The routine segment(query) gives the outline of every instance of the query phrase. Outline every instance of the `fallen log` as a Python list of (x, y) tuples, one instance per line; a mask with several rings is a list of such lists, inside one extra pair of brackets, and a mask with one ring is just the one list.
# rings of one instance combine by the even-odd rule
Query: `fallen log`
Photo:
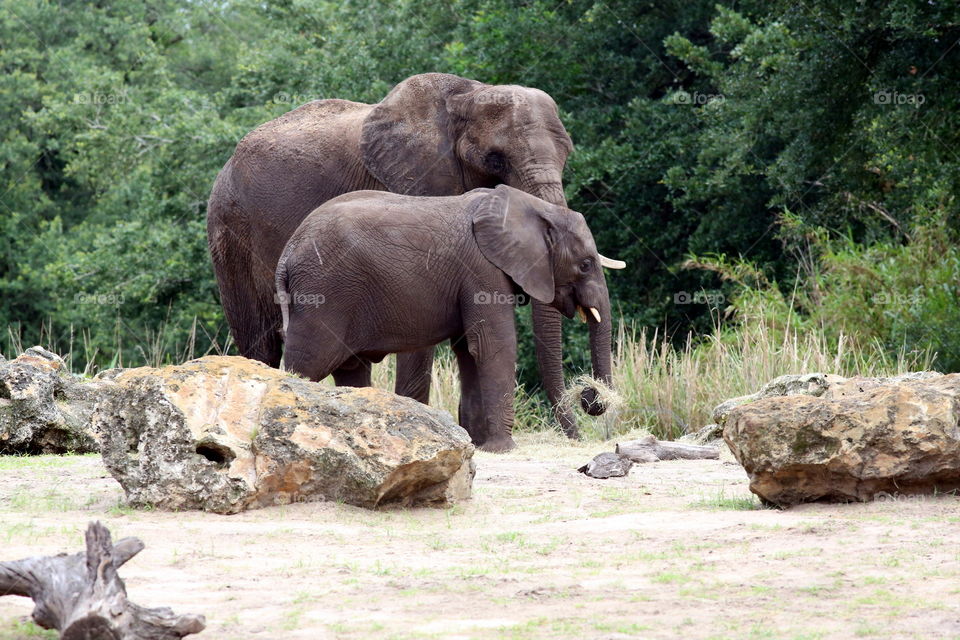
[(34, 602), (33, 620), (41, 627), (60, 631), (60, 640), (173, 640), (202, 631), (206, 625), (203, 615), (175, 615), (170, 608), (144, 608), (127, 600), (125, 587), (116, 570), (144, 548), (143, 542), (136, 538), (125, 538), (112, 545), (110, 530), (98, 522), (89, 525), (86, 534), (86, 552), (43, 557), (33, 557), (11, 562), (0, 562), (0, 595), (17, 595), (31, 598)]
[(627, 456), (634, 462), (638, 463), (655, 462), (661, 460), (692, 459), (719, 459), (719, 451), (716, 447), (694, 445), (665, 441), (658, 441), (652, 434), (639, 439), (616, 444), (615, 453)]

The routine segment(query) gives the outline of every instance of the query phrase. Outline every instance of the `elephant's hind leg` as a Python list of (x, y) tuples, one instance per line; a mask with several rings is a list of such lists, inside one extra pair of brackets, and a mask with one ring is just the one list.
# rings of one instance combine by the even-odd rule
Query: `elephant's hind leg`
[[(208, 233), (208, 242), (218, 284), (222, 306), (234, 340), (241, 355), (263, 362), (272, 367), (279, 367), (282, 351), (281, 326), (279, 305), (275, 301), (273, 286), (275, 265), (264, 264), (250, 249), (249, 229), (243, 224), (231, 229), (223, 222), (210, 226)], [(215, 209), (210, 215), (215, 215), (219, 209)]]
[(434, 357), (434, 347), (421, 350), (397, 354), (397, 368), (395, 388), (395, 394), (412, 398), (424, 404), (429, 404), (429, 399), (431, 384), (432, 365)]
[(240, 351), (245, 357), (260, 361), (272, 367), (279, 367), (282, 354), (281, 321), (271, 296), (270, 302), (261, 299), (253, 301), (258, 311), (237, 322), (230, 321), (231, 327), (238, 327), (234, 332), (235, 340)]

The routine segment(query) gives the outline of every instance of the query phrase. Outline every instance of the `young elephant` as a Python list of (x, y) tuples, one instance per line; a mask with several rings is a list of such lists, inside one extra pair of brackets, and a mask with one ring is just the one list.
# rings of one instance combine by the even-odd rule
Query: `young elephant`
[[(457, 358), (461, 381), (460, 422), (481, 449), (500, 452), (513, 448), (512, 431), (516, 349), (513, 305), (529, 296), (571, 317), (579, 310), (590, 326), (593, 375), (609, 384), (611, 365), (611, 315), (607, 289), (597, 248), (582, 215), (502, 184), (495, 189), (478, 189), (453, 197), (414, 197), (378, 191), (358, 191), (334, 198), (312, 212), (290, 237), (277, 266), (276, 284), (283, 320), (286, 369), (319, 381), (332, 373), (338, 385), (370, 386), (369, 362), (378, 362), (388, 354), (422, 349), (449, 339)], [(604, 411), (589, 388), (581, 399), (584, 409), (595, 415)]]

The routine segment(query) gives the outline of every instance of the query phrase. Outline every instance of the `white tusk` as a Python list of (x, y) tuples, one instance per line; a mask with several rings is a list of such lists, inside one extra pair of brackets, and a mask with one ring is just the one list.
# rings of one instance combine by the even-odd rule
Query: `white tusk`
[(582, 322), (584, 323), (588, 322), (584, 311), (583, 308), (578, 306), (577, 309), (578, 312)]
[(591, 313), (595, 319), (597, 323), (601, 323), (601, 317), (597, 309), (592, 307), (591, 306), (590, 311)]
[(626, 267), (626, 263), (622, 261), (618, 260), (611, 259), (606, 257), (601, 254), (598, 254), (600, 259), (601, 266), (611, 269), (623, 269)]

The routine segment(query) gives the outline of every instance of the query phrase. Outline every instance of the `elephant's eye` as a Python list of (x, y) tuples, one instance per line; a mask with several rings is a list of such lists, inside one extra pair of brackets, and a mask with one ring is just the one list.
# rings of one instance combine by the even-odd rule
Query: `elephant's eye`
[(490, 151), (485, 158), (485, 163), (488, 170), (492, 173), (501, 173), (506, 171), (507, 167), (507, 160), (504, 154), (499, 151)]
[(593, 262), (591, 258), (587, 258), (582, 260), (579, 265), (579, 269), (581, 273), (585, 273), (589, 272), (592, 268)]

